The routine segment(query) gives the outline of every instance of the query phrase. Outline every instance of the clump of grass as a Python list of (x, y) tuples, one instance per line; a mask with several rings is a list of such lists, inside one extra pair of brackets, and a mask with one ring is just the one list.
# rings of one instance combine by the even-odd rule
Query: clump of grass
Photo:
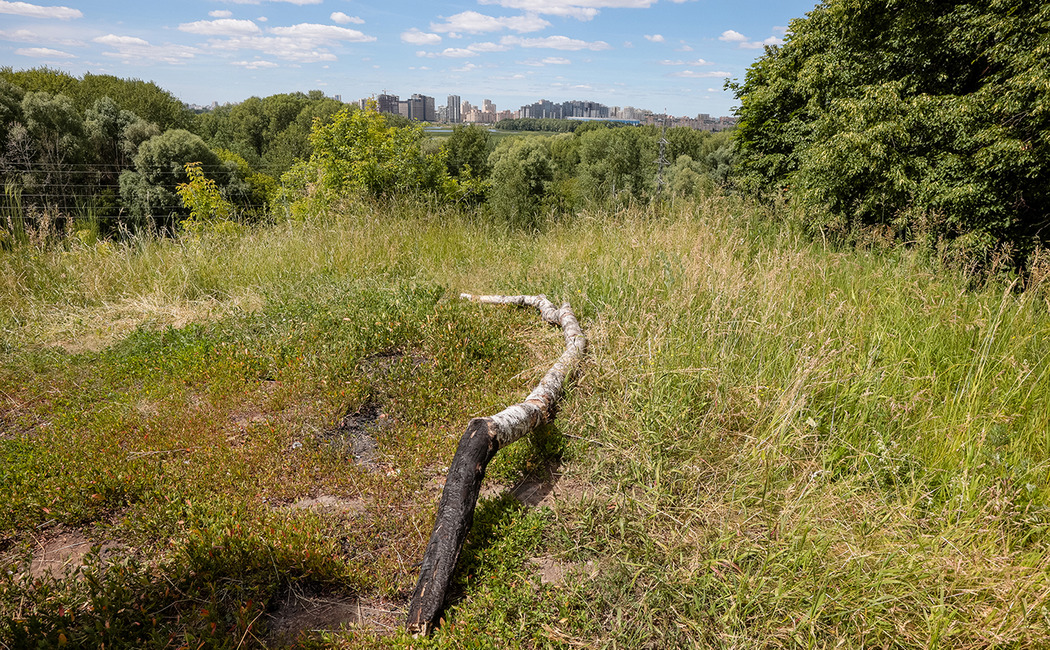
[[(437, 496), (427, 485), (446, 467), (465, 422), (522, 398), (558, 352), (558, 335), (525, 313), (457, 303), (455, 293), (541, 293), (573, 304), (591, 338), (590, 354), (551, 435), (505, 451), (492, 468), (492, 481), (511, 487), (539, 463), (557, 459), (566, 478), (587, 489), (535, 511), (499, 497), (482, 503), (446, 622), (429, 640), (358, 629), (313, 638), (321, 647), (459, 647), (482, 638), (502, 647), (574, 646), (807, 645), (945, 646), (1040, 645), (1050, 640), (1047, 606), (1050, 320), (1039, 284), (974, 286), (965, 276), (934, 270), (919, 253), (903, 249), (837, 250), (798, 236), (741, 199), (713, 196), (696, 203), (582, 214), (545, 225), (542, 233), (514, 231), (455, 208), (403, 201), (330, 205), (301, 221), (256, 228), (242, 234), (2, 252), (0, 391), (11, 408), (2, 418), (0, 492), (15, 506), (0, 514), (0, 536), (11, 550), (26, 542), (20, 532), (54, 520), (70, 526), (108, 526), (133, 552), (123, 573), (99, 572), (92, 587), (71, 579), (43, 586), (8, 581), (0, 592), (0, 612), (10, 631), (30, 614), (41, 633), (84, 639), (101, 617), (91, 597), (168, 611), (149, 625), (149, 643), (262, 643), (264, 617), (245, 625), (294, 582), (317, 581), (328, 589), (405, 600), (428, 532)], [(390, 422), (373, 430), (380, 461), (369, 469), (326, 446), (326, 431), (370, 399)], [(360, 513), (292, 515), (286, 504), (321, 493), (361, 499)], [(586, 569), (566, 584), (541, 584), (527, 556), (540, 555)], [(182, 596), (163, 595), (168, 579), (182, 586)], [(182, 600), (210, 613), (188, 615)], [(154, 553), (164, 561), (135, 564)]]

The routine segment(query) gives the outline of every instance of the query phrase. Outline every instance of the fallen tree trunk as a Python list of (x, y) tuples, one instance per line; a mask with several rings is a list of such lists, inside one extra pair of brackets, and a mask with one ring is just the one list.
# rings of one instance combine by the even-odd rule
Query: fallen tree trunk
[(553, 421), (565, 382), (585, 350), (587, 341), (571, 308), (567, 303), (557, 308), (543, 296), (476, 296), (461, 293), (461, 298), (491, 304), (509, 304), (539, 309), (542, 319), (563, 328), (566, 344), (565, 351), (523, 402), (509, 407), (492, 416), (471, 419), (460, 441), (449, 471), (439, 504), (433, 531), (424, 555), (419, 579), (409, 607), (407, 627), (410, 632), (425, 634), (436, 624), (442, 610), (446, 593), (466, 536), (470, 528), (486, 467), (498, 451), (538, 427)]

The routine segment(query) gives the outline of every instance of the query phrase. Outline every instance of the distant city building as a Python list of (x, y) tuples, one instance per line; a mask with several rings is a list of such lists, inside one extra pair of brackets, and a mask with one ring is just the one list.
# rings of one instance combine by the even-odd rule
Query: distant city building
[(377, 110), (382, 113), (400, 114), (400, 110), (399, 106), (400, 102), (398, 95), (385, 94), (381, 94), (376, 97)]
[(433, 97), (422, 95), (413, 95), (414, 98), (418, 97), (422, 99), (423, 109), (420, 119), (427, 122), (435, 122), (437, 118), (435, 107), (435, 98)]
[(461, 114), (461, 97), (457, 95), (449, 95), (447, 98), (447, 104), (446, 108), (447, 114), (447, 122), (454, 123), (459, 123), (462, 121)]
[(521, 107), (520, 111), (521, 117), (563, 119), (571, 117), (600, 118), (610, 118), (609, 108), (602, 104), (595, 102), (575, 100), (563, 102), (559, 104), (545, 100), (541, 100), (533, 104)]
[[(685, 127), (701, 130), (718, 131), (734, 128), (737, 117), (715, 117), (705, 112), (692, 117), (678, 117), (629, 106), (619, 106), (609, 107), (598, 102), (579, 100), (556, 102), (542, 99), (532, 104), (522, 106), (519, 111), (499, 110), (491, 99), (483, 99), (480, 108), (454, 94), (448, 95), (446, 105), (436, 108), (434, 98), (417, 93), (405, 100), (400, 100), (398, 95), (384, 93), (374, 98), (377, 109), (381, 112), (399, 114), (416, 121), (445, 123), (492, 124), (505, 119), (528, 118), (567, 119), (571, 118), (616, 120), (631, 124), (635, 123)], [(362, 100), (358, 103), (364, 107), (369, 100)]]

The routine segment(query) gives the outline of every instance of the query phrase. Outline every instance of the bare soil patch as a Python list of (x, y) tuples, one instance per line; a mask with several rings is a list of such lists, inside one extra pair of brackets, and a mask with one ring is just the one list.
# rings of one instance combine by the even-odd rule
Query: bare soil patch
[(357, 464), (373, 471), (379, 469), (377, 462), (378, 456), (377, 450), (378, 446), (374, 433), (384, 426), (386, 418), (378, 402), (370, 399), (366, 401), (355, 411), (344, 416), (338, 424), (321, 435), (322, 440), (332, 449), (338, 453), (351, 459)]
[(325, 631), (352, 628), (383, 632), (392, 631), (402, 625), (403, 607), (393, 602), (374, 598), (325, 594), (313, 594), (289, 591), (279, 603), (274, 611), (267, 615), (269, 622), (269, 633), (266, 640), (268, 646), (290, 644), (302, 636)]
[(328, 495), (320, 495), (315, 497), (304, 497), (284, 507), (288, 510), (311, 510), (323, 512), (342, 514), (359, 514), (365, 512), (369, 504), (364, 498), (344, 498)]
[(602, 570), (601, 565), (593, 561), (582, 562), (564, 562), (551, 557), (540, 557), (530, 558), (530, 563), (539, 575), (541, 584), (555, 586), (565, 586), (573, 582), (592, 579), (598, 576)]
[[(560, 461), (548, 460), (529, 473), (509, 490), (512, 495), (524, 505), (531, 507), (549, 507), (559, 501), (578, 501), (594, 491), (586, 482), (574, 477), (564, 477)], [(485, 484), (479, 496), (491, 498), (498, 496), (508, 491), (506, 485), (494, 484)], [(444, 483), (444, 476), (429, 481), (427, 487), (432, 489), (436, 487), (438, 494)]]
[(100, 546), (99, 557), (104, 560), (112, 557), (123, 551), (124, 546), (114, 541), (99, 538), (86, 531), (78, 529), (59, 528), (35, 539), (32, 549), (31, 560), (26, 572), (34, 579), (42, 578), (48, 575), (58, 578), (67, 578), (78, 574), (85, 564), (85, 560), (95, 545)]

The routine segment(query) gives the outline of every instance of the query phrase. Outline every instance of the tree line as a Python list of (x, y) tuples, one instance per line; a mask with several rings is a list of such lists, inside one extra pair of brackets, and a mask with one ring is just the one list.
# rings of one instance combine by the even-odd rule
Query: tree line
[[(485, 128), (458, 126), (442, 141), (400, 118), (342, 105), (317, 91), (259, 97), (197, 115), (154, 84), (99, 75), (76, 78), (48, 68), (20, 71), (0, 68), (0, 174), (6, 191), (0, 219), (36, 212), (115, 214), (121, 226), (172, 226), (192, 213), (178, 193), (180, 185), (207, 182), (232, 209), (218, 212), (251, 216), (294, 214), (307, 196), (351, 193), (376, 197), (415, 192), (474, 206), (500, 220), (529, 227), (550, 216), (590, 206), (699, 195), (721, 186), (779, 206), (770, 218), (787, 218), (822, 239), (895, 241), (939, 251), (943, 258), (978, 267), (1003, 258), (1022, 267), (1038, 257), (1050, 235), (1050, 5), (1032, 0), (901, 2), (897, 0), (826, 0), (792, 24), (782, 46), (769, 46), (732, 88), (740, 102), (738, 128), (720, 134), (560, 120), (508, 120), (497, 126), (546, 133), (495, 139)], [(185, 167), (196, 162), (199, 175), (191, 180)]]
[(408, 193), (428, 193), (446, 200), (475, 205), (512, 224), (535, 224), (540, 218), (589, 204), (649, 199), (661, 190), (672, 196), (708, 192), (727, 179), (732, 153), (728, 137), (673, 127), (666, 132), (666, 184), (657, 186), (660, 131), (652, 127), (616, 128), (610, 124), (538, 120), (537, 129), (555, 121), (573, 128), (552, 137), (517, 137), (496, 141), (485, 128), (457, 125), (445, 140), (430, 138), (420, 126), (398, 117), (345, 105), (318, 92), (278, 94), (196, 113), (155, 84), (91, 74), (78, 78), (48, 67), (23, 71), (1, 68), (0, 77), (0, 176), (5, 192), (2, 217), (10, 238), (22, 224), (44, 221), (68, 229), (88, 225), (98, 237), (146, 228), (170, 232), (192, 217), (194, 223), (232, 215), (243, 221), (292, 213), (291, 204), (319, 186), (329, 192), (355, 192), (377, 197)]
[(0, 67), (0, 179), (4, 192), (0, 213), (0, 240), (12, 239), (42, 221), (61, 229), (77, 221), (90, 226), (96, 234), (111, 235), (143, 228), (171, 231), (190, 211), (178, 195), (178, 187), (191, 180), (185, 166), (194, 162), (204, 178), (213, 182), (241, 218), (253, 219), (267, 214), (281, 176), (297, 159), (309, 155), (309, 134), (316, 121), (323, 123), (345, 106), (318, 91), (272, 95), (198, 114), (156, 84), (106, 75), (87, 74), (79, 78), (49, 67), (19, 71)]
[[(330, 123), (318, 125), (311, 134), (311, 156), (300, 161), (285, 175), (283, 184), (301, 199), (323, 191), (332, 196), (349, 192), (377, 198), (406, 193), (425, 193), (445, 201), (476, 205), (499, 221), (522, 227), (536, 227), (542, 220), (585, 207), (618, 205), (648, 200), (662, 193), (669, 198), (704, 195), (726, 181), (731, 167), (733, 146), (728, 133), (716, 134), (679, 127), (663, 130), (656, 127), (616, 128), (604, 123), (587, 123), (572, 132), (546, 136), (524, 135), (495, 139), (485, 126), (456, 125), (443, 141), (429, 138), (421, 125), (391, 126), (374, 110), (343, 109)], [(664, 139), (665, 170), (659, 175), (660, 139)]]

